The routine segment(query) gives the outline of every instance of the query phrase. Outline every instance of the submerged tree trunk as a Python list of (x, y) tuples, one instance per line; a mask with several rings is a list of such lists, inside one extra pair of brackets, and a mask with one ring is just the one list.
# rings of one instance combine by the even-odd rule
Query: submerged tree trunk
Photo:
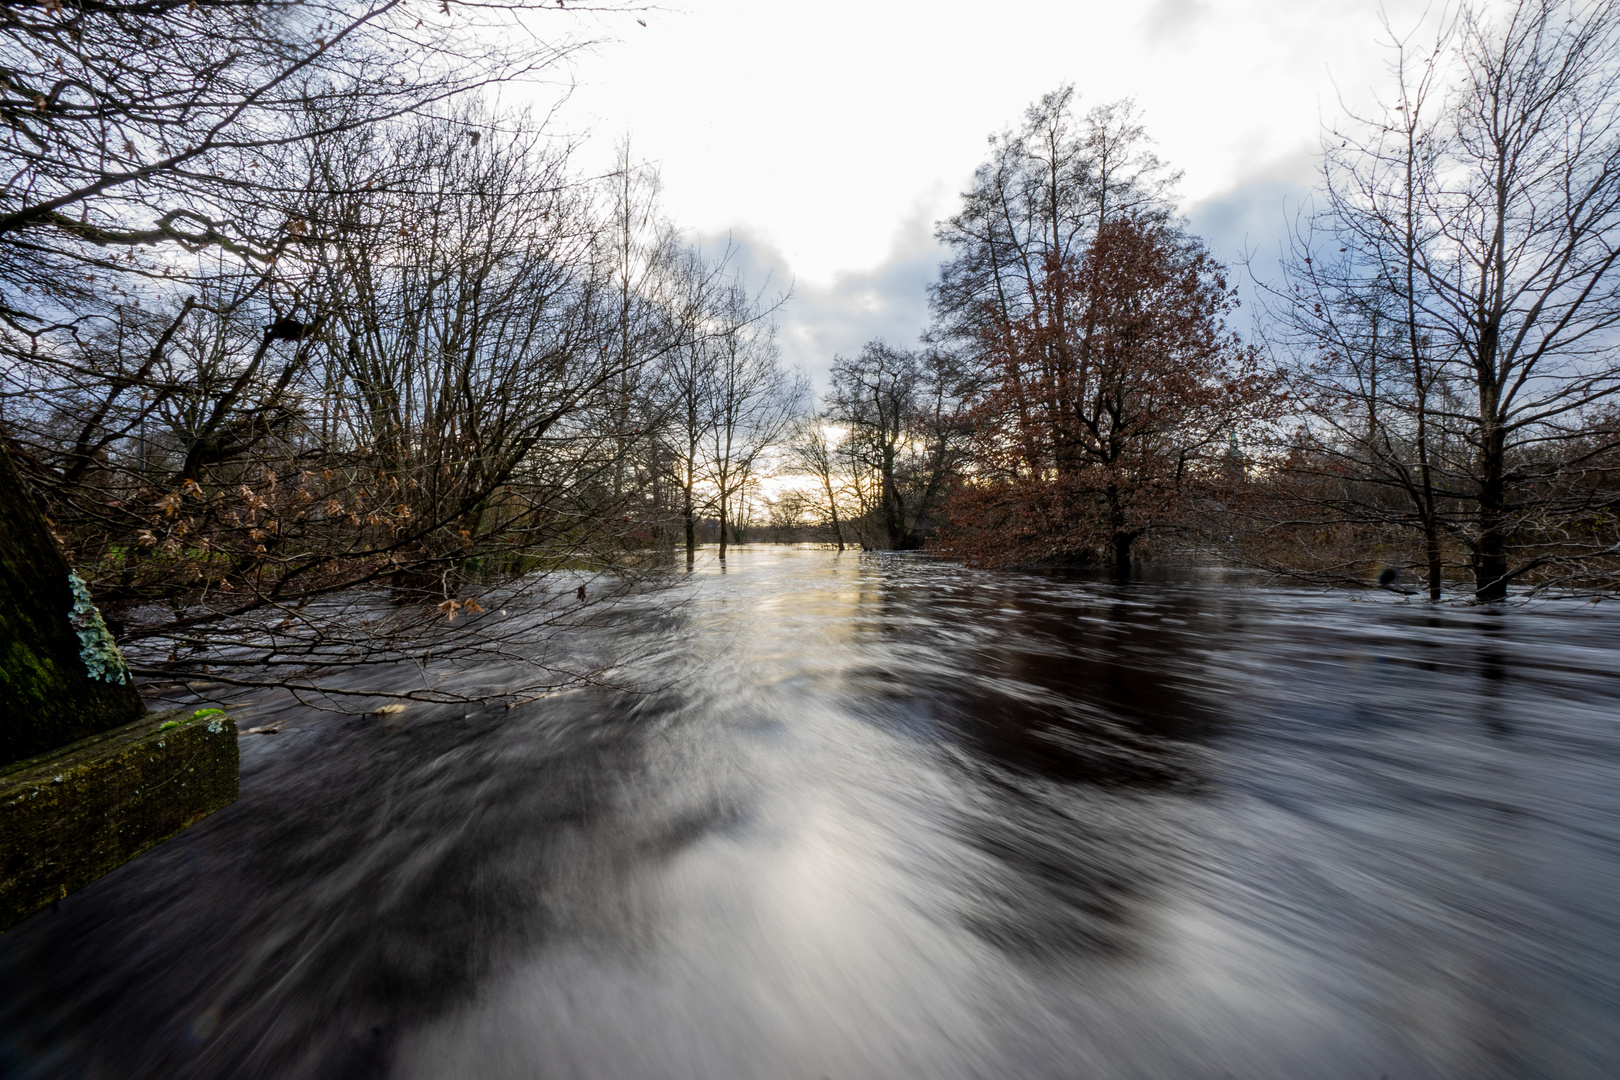
[(726, 498), (722, 495), (719, 504), (719, 540), (718, 559), (721, 563), (725, 562), (728, 544), (728, 507)]
[(1438, 602), (1442, 595), (1442, 560), (1437, 525), (1432, 514), (1425, 524), (1427, 551), (1426, 556), (1428, 567), (1428, 595), (1431, 602)]
[(34, 756), (137, 719), (145, 709), (112, 639), (83, 586), (72, 574), (39, 508), (7, 452), (0, 450), (0, 765)]
[(1116, 532), (1112, 538), (1112, 544), (1114, 563), (1114, 569), (1116, 576), (1123, 578), (1129, 577), (1131, 569), (1131, 548), (1134, 538), (1128, 533)]
[(696, 540), (696, 527), (695, 512), (690, 486), (685, 491), (683, 510), (686, 560), (689, 567), (695, 562)]
[(1442, 556), (1431, 464), (1427, 442), (1427, 395), (1420, 392), (1417, 437), (1421, 490), (1421, 502), (1420, 509), (1424, 534), (1429, 598), (1431, 602), (1439, 602), (1442, 592)]
[(1136, 534), (1125, 529), (1125, 514), (1123, 504), (1123, 494), (1117, 486), (1110, 484), (1106, 490), (1106, 494), (1111, 532), (1111, 544), (1115, 575), (1123, 578), (1129, 576), (1131, 567), (1131, 550)]
[(1495, 602), (1507, 599), (1508, 573), (1508, 552), (1505, 463), (1505, 433), (1496, 419), (1496, 396), (1482, 393), (1482, 418), (1484, 429), (1481, 434), (1479, 469), (1478, 533), (1474, 555), (1475, 599), (1482, 602)]
[(1474, 560), (1475, 599), (1482, 602), (1495, 602), (1507, 599), (1508, 562), (1501, 511), (1496, 507), (1482, 506), (1480, 516), (1481, 531)]
[(837, 512), (836, 499), (830, 486), (827, 487), (832, 526), (834, 530), (838, 553), (844, 552), (845, 548), (841, 527)]
[(882, 501), (883, 522), (889, 550), (908, 550), (915, 546), (910, 530), (906, 527), (906, 511), (905, 502), (895, 478), (895, 447), (893, 442), (884, 445), (880, 493)]

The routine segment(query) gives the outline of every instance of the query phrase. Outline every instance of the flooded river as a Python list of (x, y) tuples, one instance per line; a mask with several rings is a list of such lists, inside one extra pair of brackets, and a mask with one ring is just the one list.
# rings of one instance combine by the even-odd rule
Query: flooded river
[(1395, 597), (1247, 587), (1195, 574), (1129, 584), (981, 573), (919, 558), (747, 546), (669, 591), (627, 601), (588, 631), (602, 648), (634, 648), (636, 692), (584, 689), (508, 710), (420, 705), (387, 720), (265, 705), (245, 725), (285, 719), (281, 734), (245, 737), (239, 803), (0, 937), (0, 1074), (7, 1077), (814, 1080), (913, 1078), (1602, 1078), (1620, 1075), (1620, 612), (1609, 605), (1437, 610)]

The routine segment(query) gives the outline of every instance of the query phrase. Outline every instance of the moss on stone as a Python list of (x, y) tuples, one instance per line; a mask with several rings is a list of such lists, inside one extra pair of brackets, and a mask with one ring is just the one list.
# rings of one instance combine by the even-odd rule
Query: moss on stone
[(80, 643), (79, 654), (91, 679), (123, 685), (128, 682), (129, 672), (126, 663), (99, 610), (93, 603), (87, 585), (74, 571), (68, 574), (70, 591), (74, 601), (69, 613), (69, 622), (74, 628)]
[(0, 450), (0, 763), (31, 757), (139, 718), (145, 708), (87, 591), (72, 575), (31, 492), (13, 466), (10, 455)]

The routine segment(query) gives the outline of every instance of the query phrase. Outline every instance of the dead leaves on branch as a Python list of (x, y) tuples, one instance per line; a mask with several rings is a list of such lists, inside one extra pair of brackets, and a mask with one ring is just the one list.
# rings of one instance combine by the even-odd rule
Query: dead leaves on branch
[[(174, 586), (186, 586), (190, 603), (216, 593), (275, 595), (283, 578), (296, 578), (301, 589), (410, 580), (436, 583), (477, 538), (507, 545), (503, 530), (470, 529), (435, 505), (432, 496), (446, 497), (443, 480), (435, 487), (399, 470), (350, 465), (313, 468), (258, 463), (221, 483), (186, 477), (173, 491), (136, 490), (133, 497), (101, 501), (105, 521), (117, 520), (116, 530), (64, 544), (75, 563), (95, 570), (98, 593), (114, 603), (164, 596), (175, 600)], [(451, 620), (482, 609), (459, 602), (438, 612)], [(460, 497), (452, 481), (450, 498)]]
[(485, 610), (475, 600), (450, 598), (435, 606), (437, 611), (446, 616), (446, 621), (453, 623), (458, 615), (464, 613), (469, 615), (481, 613)]
[(1030, 308), (1016, 318), (989, 318), (983, 336), (984, 390), (973, 411), (975, 473), (951, 500), (942, 549), (973, 561), (1007, 564), (1073, 561), (1104, 549), (1127, 552), (1141, 538), (1186, 524), (1201, 491), (1222, 482), (1234, 463), (1231, 447), (1254, 425), (1275, 414), (1282, 401), (1280, 384), (1223, 323), (1237, 303), (1220, 270), (1198, 241), (1154, 221), (1126, 218), (1106, 224), (1077, 257), (1049, 258), (1030, 290)]

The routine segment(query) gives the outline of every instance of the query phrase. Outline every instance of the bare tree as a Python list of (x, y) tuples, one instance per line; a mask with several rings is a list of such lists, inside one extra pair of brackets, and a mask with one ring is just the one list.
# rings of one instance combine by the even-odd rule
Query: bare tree
[(931, 341), (952, 346), (960, 392), (975, 396), (976, 445), (972, 469), (955, 503), (953, 550), (986, 561), (1090, 559), (1101, 548), (1121, 568), (1128, 567), (1136, 540), (1174, 524), (1170, 507), (1185, 493), (1210, 445), (1225, 445), (1253, 404), (1268, 396), (1255, 377), (1254, 364), (1220, 322), (1235, 303), (1222, 272), (1173, 214), (1169, 195), (1178, 178), (1155, 154), (1130, 101), (1103, 106), (1076, 118), (1072, 88), (1064, 87), (1030, 106), (1019, 129), (996, 137), (957, 214), (938, 226), (937, 235), (952, 251), (930, 293), (934, 316)]
[[(546, 43), (521, 5), (381, 1), (363, 5), (202, 0), (115, 2), (7, 9), (0, 17), (0, 100), (11, 179), (0, 198), (0, 423), (30, 483), (45, 496), (62, 542), (98, 591), (146, 675), (204, 670), (219, 679), (308, 685), (318, 671), (474, 649), (515, 659), (537, 653), (519, 642), (555, 617), (536, 569), (620, 559), (630, 491), (624, 389), (660, 347), (662, 308), (644, 269), (667, 258), (667, 235), (615, 261), (597, 213), (537, 125), (467, 103), (470, 91), (545, 68), (578, 42)], [(480, 597), (509, 599), (525, 588), (536, 594), (521, 623), (479, 619)], [(644, 198), (614, 219), (622, 238)], [(387, 596), (430, 601), (388, 607)]]
[(869, 341), (855, 357), (835, 359), (826, 417), (845, 430), (835, 455), (843, 462), (847, 488), (859, 508), (854, 524), (865, 547), (895, 550), (916, 549), (925, 542), (966, 450), (960, 374), (952, 357), (936, 349), (921, 353)]
[(708, 384), (710, 394), (707, 466), (720, 528), (718, 558), (725, 561), (729, 539), (729, 526), (744, 518), (736, 512), (751, 483), (757, 478), (764, 454), (776, 448), (790, 429), (808, 392), (802, 379), (791, 376), (781, 366), (770, 315), (781, 302), (765, 305), (736, 280), (723, 292), (709, 346), (713, 364)]
[[(825, 512), (839, 553), (845, 550), (843, 527), (839, 515), (839, 504), (845, 496), (839, 449), (843, 437), (830, 434), (836, 422), (829, 413), (821, 412), (802, 418), (788, 446), (789, 459), (801, 471), (812, 477), (817, 488), (817, 495), (809, 502)], [(794, 504), (796, 509), (802, 510), (802, 504)]]
[[(256, 275), (224, 270), (179, 311), (145, 376), (162, 391), (142, 416), (139, 439), (113, 438), (72, 490), (58, 485), (58, 526), (77, 561), (113, 607), (141, 674), (204, 670), (218, 680), (330, 687), (329, 673), (363, 663), (476, 654), (515, 662), (511, 692), (566, 676), (547, 667), (536, 642), (562, 615), (537, 570), (621, 562), (625, 500), (612, 481), (619, 462), (613, 424), (623, 354), (613, 336), (620, 325), (610, 280), (602, 276), (590, 203), (538, 132), (507, 116), (497, 125), (461, 110), (350, 134), (340, 142), (314, 142), (290, 165), (322, 180), (298, 193), (301, 240), (278, 259), (277, 284), (294, 289), (310, 318), (283, 341), (286, 316), (264, 325)], [(68, 397), (13, 424), (31, 432), (37, 460), (66, 474), (77, 451), (55, 436), (51, 413), (73, 408)], [(407, 179), (366, 189), (349, 181), (381, 166), (397, 167)], [(493, 599), (524, 614), (513, 622), (480, 615)], [(444, 695), (427, 672), (411, 693)]]
[(1620, 552), (1600, 522), (1614, 504), (1613, 484), (1593, 481), (1617, 435), (1606, 406), (1620, 385), (1613, 345), (1620, 318), (1620, 242), (1620, 11), (1614, 3), (1520, 0), (1494, 20), (1471, 4), (1459, 8), (1450, 41), (1415, 59), (1396, 41), (1396, 97), (1379, 113), (1332, 133), (1324, 161), (1323, 211), (1295, 247), (1284, 323), (1290, 327), (1300, 381), (1318, 405), (1295, 460), (1324, 480), (1302, 489), (1326, 517), (1414, 530), (1421, 539), (1431, 596), (1438, 596), (1447, 544), (1464, 552), (1477, 600), (1501, 600), (1516, 579), (1550, 584), (1602, 577), (1601, 561)]
[(822, 509), (816, 496), (800, 488), (787, 488), (774, 497), (764, 500), (767, 527), (774, 542), (787, 543), (819, 536), (823, 523), (819, 514)]
[(712, 384), (715, 353), (711, 347), (707, 314), (715, 301), (720, 265), (708, 261), (698, 251), (688, 250), (680, 257), (677, 268), (678, 291), (673, 301), (682, 330), (660, 368), (659, 459), (677, 493), (677, 511), (682, 524), (686, 562), (689, 567), (695, 562), (699, 518), (706, 506), (705, 484), (707, 476), (706, 447), (714, 422)]
[(604, 274), (610, 282), (614, 319), (610, 344), (616, 376), (610, 426), (616, 446), (613, 486), (615, 497), (622, 497), (627, 487), (626, 470), (633, 469), (640, 458), (631, 450), (639, 440), (652, 458), (644, 462), (640, 486), (647, 491), (647, 503), (656, 515), (660, 505), (659, 483), (663, 472), (656, 460), (657, 448), (654, 430), (658, 423), (656, 383), (661, 360), (693, 333), (691, 309), (682, 306), (678, 279), (679, 246), (675, 229), (662, 215), (658, 200), (662, 180), (653, 168), (633, 161), (629, 140), (620, 144), (616, 168), (608, 179), (607, 229), (602, 230)]
[(513, 34), (518, 7), (382, 0), (356, 4), (238, 0), (100, 0), (95, 2), (7, 6), (0, 15), (0, 111), (7, 119), (3, 141), (9, 179), (0, 196), (0, 318), (14, 350), (34, 341), (71, 339), (87, 320), (136, 299), (141, 281), (165, 278), (170, 248), (218, 248), (263, 269), (299, 234), (295, 224), (278, 215), (282, 156), (291, 147), (403, 117), (493, 83), (540, 70), (576, 44), (543, 45), (531, 34)]
[(893, 348), (880, 340), (867, 343), (855, 358), (836, 358), (832, 371), (831, 415), (846, 428), (845, 454), (857, 472), (871, 479), (856, 487), (857, 495), (867, 495), (864, 517), (876, 518), (867, 524), (877, 542), (864, 545), (894, 550), (919, 547), (919, 539), (910, 526), (916, 515), (900, 478), (906, 447), (917, 405), (922, 374), (918, 356), (912, 351)]

